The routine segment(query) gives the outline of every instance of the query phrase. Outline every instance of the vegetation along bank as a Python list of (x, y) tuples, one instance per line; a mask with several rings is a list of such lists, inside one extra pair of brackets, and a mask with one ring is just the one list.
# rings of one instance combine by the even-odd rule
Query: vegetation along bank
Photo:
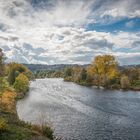
[(88, 86), (94, 86), (99, 87), (97, 88), (103, 87), (107, 89), (114, 89), (133, 90), (140, 90), (140, 67), (132, 66), (120, 66), (114, 56), (110, 55), (98, 55), (100, 56), (96, 56), (92, 63), (89, 65), (69, 65), (65, 67), (62, 69), (58, 68), (55, 70), (46, 69), (40, 70), (35, 70), (35, 65), (34, 68), (34, 72), (35, 78), (46, 78), (60, 77), (64, 78), (65, 81), (69, 81), (74, 82), (81, 85)]
[(49, 140), (54, 139), (53, 132), (53, 130), (48, 126), (44, 123), (37, 125), (30, 124), (20, 120), (18, 117), (16, 110), (16, 101), (21, 98), (25, 98), (24, 97), (27, 93), (29, 89), (30, 80), (34, 79), (33, 78), (33, 74), (28, 68), (21, 64), (13, 63), (5, 64), (4, 61), (5, 60), (4, 55), (1, 49), (0, 50), (0, 140)]

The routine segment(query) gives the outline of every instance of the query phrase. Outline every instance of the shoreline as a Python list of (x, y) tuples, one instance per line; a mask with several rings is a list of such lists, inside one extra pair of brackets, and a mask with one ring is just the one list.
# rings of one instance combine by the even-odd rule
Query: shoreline
[[(17, 94), (14, 90), (9, 90), (4, 92), (5, 96), (9, 94), (11, 94), (12, 97), (14, 93), (15, 94), (14, 98), (12, 100), (11, 104), (8, 109), (8, 104), (3, 102), (0, 103), (1, 107), (0, 108), (0, 119), (3, 118), (1, 119), (5, 120), (5, 127), (4, 131), (0, 132), (0, 138), (4, 139), (5, 140), (11, 140), (9, 139), (20, 140), (18, 139), (22, 140), (22, 139), (26, 140), (30, 140), (34, 139), (39, 140), (53, 140), (54, 136), (53, 134), (53, 130), (48, 126), (45, 125), (46, 129), (49, 129), (46, 132), (42, 130), (41, 126), (40, 126), (36, 124), (32, 124), (28, 122), (26, 122), (20, 119), (18, 115), (16, 106), (18, 101), (18, 100), (22, 99), (27, 95), (25, 94), (20, 94), (20, 96), (18, 96), (18, 92)], [(9, 101), (8, 101), (10, 98), (9, 99), (7, 98), (7, 102), (11, 102)], [(3, 98), (4, 100), (4, 97)]]
[[(111, 88), (113, 87), (107, 87), (101, 86), (93, 85), (86, 83), (80, 83), (69, 80), (65, 80), (64, 78), (62, 79), (66, 82), (72, 82), (79, 85), (87, 87), (91, 87), (99, 89), (105, 89), (112, 90), (116, 90), (129, 91), (140, 91), (140, 87), (136, 88), (132, 87), (126, 89), (115, 87)], [(120, 85), (119, 84), (119, 86), (120, 86)]]
[(128, 91), (140, 91), (140, 87), (137, 88), (131, 87), (127, 89), (119, 88), (112, 87), (114, 88), (110, 87), (107, 87), (107, 88), (103, 86), (99, 86), (99, 88), (97, 85), (93, 85), (86, 83), (82, 82), (84, 83), (80, 83), (69, 80), (64, 79), (66, 78), (61, 77), (57, 78), (59, 77), (47, 77), (43, 78), (37, 78), (33, 80), (36, 80), (41, 79), (39, 80), (43, 79), (41, 80), (46, 79), (52, 79), (56, 78), (59, 79), (63, 79), (64, 82), (72, 82), (78, 85), (85, 86), (86, 87), (90, 87), (98, 89), (102, 89), (111, 90), (115, 90)]

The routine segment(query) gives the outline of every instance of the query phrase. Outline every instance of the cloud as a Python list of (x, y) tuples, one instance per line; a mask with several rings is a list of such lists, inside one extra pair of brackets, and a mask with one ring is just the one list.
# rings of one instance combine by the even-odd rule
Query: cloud
[[(140, 43), (139, 44), (140, 35), (138, 32), (134, 33), (122, 32), (121, 31), (114, 33), (101, 32), (93, 31), (86, 31), (85, 28), (88, 24), (92, 23), (105, 24), (110, 24), (117, 21), (123, 18), (130, 18), (140, 17), (140, 7), (139, 0), (117, 0), (119, 1), (111, 0), (73, 0), (69, 1), (65, 0), (0, 0), (0, 47), (4, 49), (6, 57), (10, 58), (6, 61), (16, 61), (26, 63), (41, 63), (45, 64), (66, 63), (77, 63), (81, 64), (86, 63), (90, 63), (95, 56), (99, 54), (103, 54), (110, 53), (116, 55), (120, 63), (126, 63), (126, 61), (134, 63), (138, 63)], [(125, 24), (129, 29), (135, 24), (131, 21)], [(128, 60), (136, 60), (133, 62)]]
[(116, 0), (118, 1), (112, 0), (80, 0), (70, 0), (72, 1), (64, 0), (5, 0), (1, 0), (0, 3), (0, 12), (1, 20), (5, 23), (10, 23), (10, 26), (13, 27), (16, 25), (16, 28), (31, 27), (57, 26), (61, 27), (64, 26), (76, 26), (80, 27), (90, 23), (106, 23), (112, 22), (115, 20), (119, 20), (120, 18), (127, 17), (132, 18), (136, 17), (140, 17), (140, 4), (139, 0)]
[[(139, 49), (140, 44), (139, 39), (140, 36), (139, 33), (133, 33), (119, 32), (114, 34), (114, 33), (99, 32), (93, 31), (87, 31), (83, 28), (64, 27), (58, 28), (56, 27), (51, 29), (49, 28), (45, 28), (45, 32), (42, 28), (37, 29), (32, 32), (28, 32), (28, 34), (20, 36), (20, 32), (16, 35), (18, 39), (18, 40), (9, 39), (9, 41), (5, 40), (4, 39), (3, 45), (6, 44), (8, 48), (2, 47), (4, 49), (9, 60), (27, 63), (37, 63), (50, 64), (59, 63), (57, 64), (64, 63), (77, 63), (79, 64), (90, 63), (95, 56), (101, 54), (107, 54), (109, 53), (114, 55), (118, 58), (119, 62), (126, 62), (122, 60), (127, 58), (123, 57), (127, 55), (128, 62), (130, 62), (129, 59), (135, 58), (135, 55), (139, 56), (138, 55), (140, 50)], [(133, 62), (138, 63), (140, 63), (138, 59)], [(7, 36), (10, 37), (9, 33)], [(132, 51), (132, 55), (131, 57), (131, 53)]]
[[(101, 17), (106, 16), (111, 16), (116, 18), (121, 17), (130, 17), (128, 18), (140, 17), (140, 4), (139, 0), (122, 0), (124, 1), (120, 0), (115, 1), (113, 0), (107, 0), (103, 2), (103, 0), (99, 1), (101, 2), (102, 1), (103, 6), (101, 6), (100, 11), (104, 13), (102, 15), (101, 13)], [(104, 9), (104, 12), (103, 11)]]
[(128, 22), (124, 25), (128, 28), (133, 28), (134, 24), (135, 25), (134, 21), (130, 21)]

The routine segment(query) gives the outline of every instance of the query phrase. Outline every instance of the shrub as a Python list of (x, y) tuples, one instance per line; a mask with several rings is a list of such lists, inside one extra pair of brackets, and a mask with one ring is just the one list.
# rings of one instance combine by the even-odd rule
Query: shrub
[(51, 139), (53, 139), (53, 133), (54, 133), (52, 129), (50, 129), (52, 128), (46, 125), (44, 126), (43, 127), (42, 131), (43, 135), (44, 135)]
[(136, 80), (132, 82), (132, 85), (135, 86), (140, 86), (140, 80)]
[(14, 112), (15, 110), (14, 111), (15, 103), (16, 93), (12, 91), (9, 90), (8, 92), (8, 90), (4, 92), (1, 96), (1, 101), (2, 105), (5, 109), (5, 110), (9, 112), (10, 110), (10, 112)]
[(73, 80), (71, 76), (67, 77), (66, 78), (65, 76), (64, 81), (72, 81)]
[(12, 85), (13, 85), (15, 81), (17, 76), (19, 76), (19, 74), (23, 73), (25, 75), (30, 79), (32, 79), (33, 76), (31, 71), (25, 66), (22, 64), (15, 63), (11, 63), (7, 65), (8, 80), (9, 84)]
[(120, 84), (121, 82), (121, 88), (126, 89), (130, 87), (130, 82), (128, 76), (122, 76), (121, 79)]
[(8, 130), (8, 125), (6, 119), (0, 117), (0, 132), (3, 132)]
[(45, 136), (51, 139), (55, 138), (54, 137), (53, 133), (55, 132), (51, 129), (52, 128), (47, 125), (41, 125), (43, 126), (39, 125), (35, 125), (35, 124), (31, 126), (31, 129), (39, 133), (40, 133)]
[(6, 79), (7, 78), (0, 77), (0, 82), (1, 80), (0, 84), (1, 82), (0, 87), (0, 91), (4, 91), (8, 89), (9, 87), (9, 85)]
[(28, 76), (26, 76), (23, 74), (19, 74), (19, 75), (16, 79), (14, 85), (14, 87), (17, 92), (21, 92), (26, 93), (28, 91), (29, 87), (29, 81), (27, 77)]

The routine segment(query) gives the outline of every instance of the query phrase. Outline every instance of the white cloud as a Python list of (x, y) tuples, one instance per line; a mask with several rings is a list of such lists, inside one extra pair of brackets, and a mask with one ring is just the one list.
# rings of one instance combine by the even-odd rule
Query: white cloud
[[(114, 34), (102, 32), (90, 31), (86, 31), (82, 28), (65, 27), (61, 27), (61, 28), (56, 27), (51, 29), (50, 28), (46, 28), (42, 29), (42, 28), (31, 30), (28, 31), (27, 34), (22, 35), (23, 31), (22, 30), (18, 32), (15, 36), (19, 39), (17, 40), (13, 40), (9, 38), (9, 41), (5, 40), (6, 36), (6, 33), (4, 33), (5, 38), (0, 40), (4, 41), (3, 42), (2, 48), (5, 50), (6, 54), (11, 60), (18, 61), (26, 63), (45, 63), (49, 64), (56, 63), (77, 63), (81, 64), (86, 63), (90, 63), (95, 55), (101, 54), (105, 54), (110, 53), (114, 55), (119, 56), (118, 58), (120, 62), (124, 59), (127, 59), (123, 57), (128, 55), (128, 59), (129, 58), (135, 57), (137, 51), (139, 51), (139, 48), (140, 44), (139, 39), (140, 37), (138, 33), (129, 33), (121, 32)], [(132, 53), (132, 57), (131, 57), (131, 53), (126, 51), (127, 49), (136, 51)], [(8, 35), (7, 33), (7, 38), (12, 36)], [(8, 49), (3, 45), (7, 45)], [(134, 62), (138, 64), (138, 60)], [(123, 54), (122, 50), (124, 50)]]
[(116, 1), (112, 0), (110, 1), (104, 2), (104, 4), (101, 8), (101, 9), (99, 10), (104, 9), (104, 11), (102, 15), (103, 16), (107, 15), (111, 15), (113, 17), (132, 17), (130, 18), (136, 17), (140, 17), (140, 4), (139, 0), (132, 0), (134, 1), (130, 0), (120, 0)]
[[(38, 3), (38, 5), (32, 4), (33, 0), (0, 0), (0, 47), (4, 49), (5, 53), (9, 59), (7, 61), (15, 61), (27, 63), (44, 63), (48, 64), (61, 63), (90, 63), (94, 57), (98, 54), (111, 53), (117, 56), (120, 62), (126, 62), (126, 56), (129, 61), (129, 59), (134, 60), (133, 58), (136, 58), (135, 63), (138, 63), (140, 43), (139, 44), (140, 34), (138, 33), (127, 33), (125, 32), (109, 33), (93, 31), (87, 31), (83, 28), (90, 22), (102, 23), (107, 24), (114, 21), (114, 17), (116, 21), (123, 17), (140, 17), (140, 8), (138, 0), (129, 1), (125, 0), (123, 1), (117, 0), (119, 1), (107, 0), (108, 1), (100, 0), (87, 0), (86, 2), (83, 0), (73, 0), (69, 1), (57, 0), (46, 1), (47, 4), (42, 0), (42, 3)], [(126, 25), (128, 27), (133, 26), (133, 23), (128, 22)], [(132, 50), (133, 53), (127, 51), (127, 49)], [(104, 17), (110, 16), (109, 20)]]

